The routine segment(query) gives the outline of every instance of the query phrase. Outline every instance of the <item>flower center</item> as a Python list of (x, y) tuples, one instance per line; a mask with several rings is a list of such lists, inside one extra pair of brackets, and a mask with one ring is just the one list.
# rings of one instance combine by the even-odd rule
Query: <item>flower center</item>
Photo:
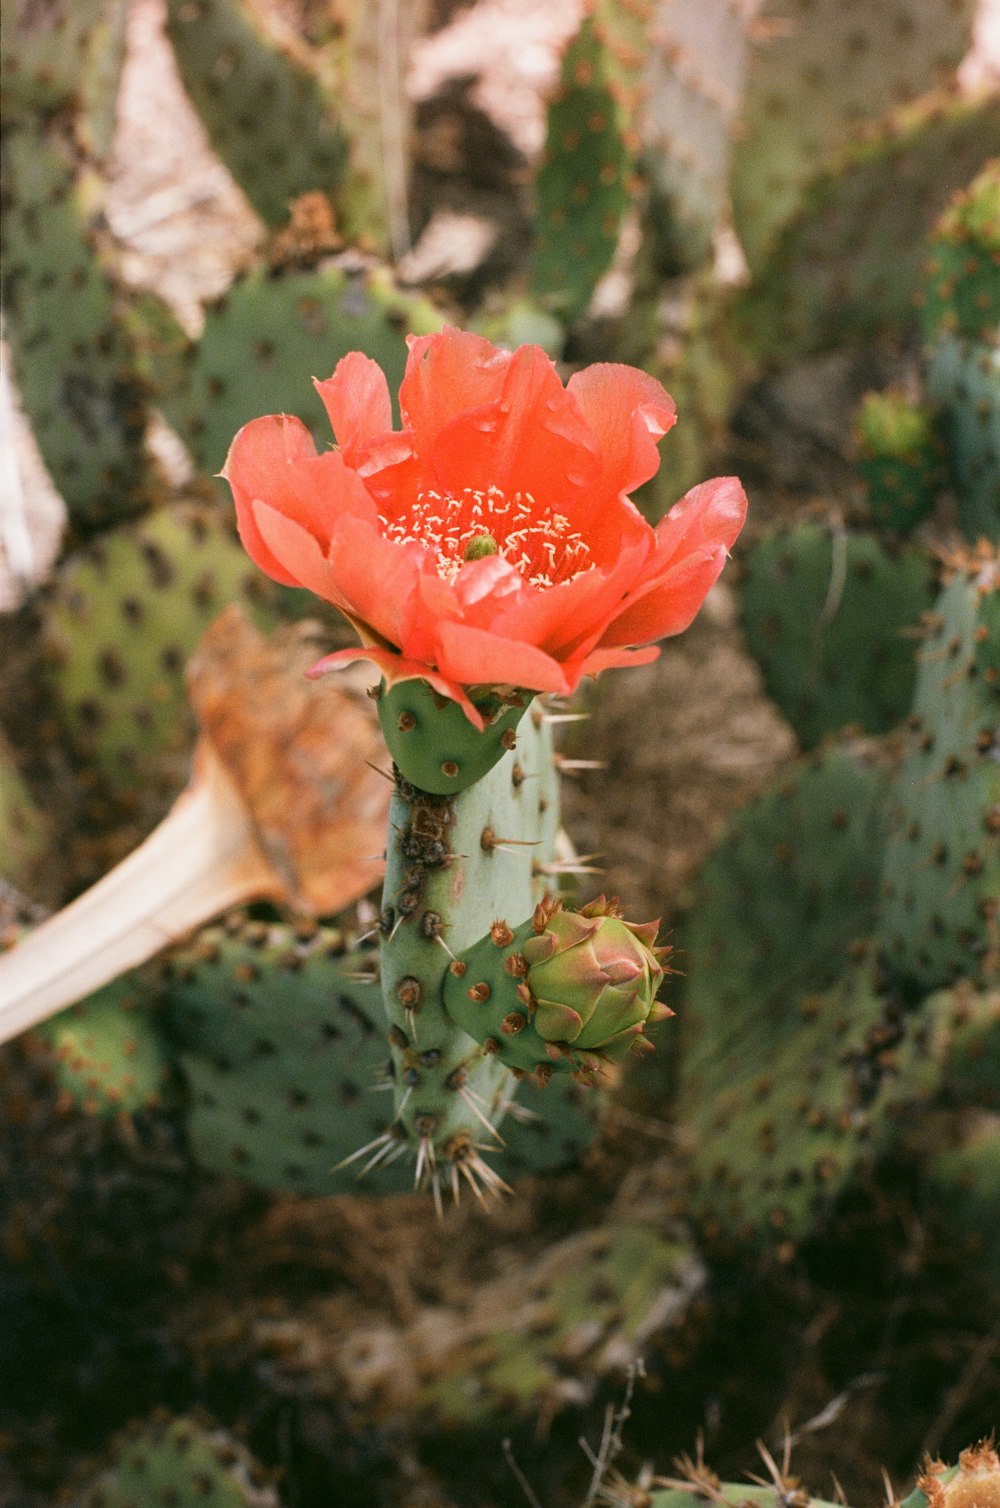
[(593, 564), (589, 546), (563, 513), (538, 505), (530, 493), (520, 491), (509, 496), (494, 485), (484, 492), (468, 488), (455, 495), (429, 491), (419, 493), (405, 517), (393, 519), (379, 516), (385, 538), (396, 540), (414, 539), (436, 553), (438, 573), (446, 580), (454, 581), (465, 562), (497, 554), (519, 570), (531, 586), (547, 588), (569, 579)]

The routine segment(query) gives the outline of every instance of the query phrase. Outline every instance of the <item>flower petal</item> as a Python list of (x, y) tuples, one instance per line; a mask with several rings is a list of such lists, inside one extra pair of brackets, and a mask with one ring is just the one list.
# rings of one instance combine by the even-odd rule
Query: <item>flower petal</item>
[(602, 465), (595, 493), (601, 500), (629, 493), (655, 474), (660, 464), (660, 455), (656, 443), (676, 422), (676, 407), (673, 400), (660, 383), (643, 371), (620, 364), (598, 362), (570, 377), (567, 390), (574, 398), (599, 444)]
[(387, 541), (376, 525), (346, 514), (335, 525), (328, 555), (333, 587), (350, 606), (352, 615), (373, 628), (379, 637), (402, 648), (404, 639), (403, 628), (410, 600), (416, 588), (425, 554), (423, 548), (414, 541)]
[(305, 588), (340, 608), (350, 606), (337, 590), (333, 582), (326, 554), (312, 534), (295, 521), (261, 501), (255, 501), (251, 506), (253, 517), (264, 545), (274, 559), (282, 562), (290, 577), (289, 584)]
[(441, 430), (456, 414), (488, 404), (501, 395), (506, 370), (512, 359), (511, 353), (496, 348), (485, 338), (449, 326), (439, 332), (421, 337), (408, 336), (409, 355), (399, 393), (400, 408), (405, 426), (412, 430), (415, 451), (428, 456)]
[(626, 600), (623, 609), (600, 639), (599, 647), (642, 644), (675, 634), (689, 626), (725, 563), (730, 545), (735, 541), (746, 516), (747, 500), (739, 480), (729, 476), (699, 484), (675, 505), (656, 528), (656, 548), (642, 581)]
[(240, 538), (254, 562), (272, 578), (286, 585), (299, 585), (297, 579), (282, 564), (265, 543), (257, 525), (253, 507), (254, 501), (266, 499), (271, 506), (293, 516), (301, 516), (304, 500), (292, 476), (293, 463), (317, 457), (311, 434), (301, 421), (291, 416), (281, 415), (256, 419), (241, 428), (231, 443), (225, 464), (220, 474), (229, 484), (234, 496)]
[(364, 659), (376, 665), (388, 687), (405, 680), (425, 679), (434, 691), (459, 705), (471, 723), (481, 732), (485, 727), (484, 719), (467, 696), (463, 687), (423, 663), (406, 659), (388, 650), (373, 646), (362, 645), (336, 651), (318, 661), (305, 672), (312, 679)]
[(356, 351), (348, 354), (339, 362), (331, 377), (322, 381), (314, 379), (314, 384), (326, 409), (341, 452), (350, 466), (356, 463), (362, 450), (373, 440), (386, 436), (392, 429), (392, 408), (386, 377), (377, 362), (360, 352)]
[(522, 641), (504, 638), (485, 630), (453, 622), (438, 624), (438, 667), (446, 676), (465, 685), (486, 684), (510, 685), (538, 691), (566, 692), (568, 688), (561, 664), (534, 646)]

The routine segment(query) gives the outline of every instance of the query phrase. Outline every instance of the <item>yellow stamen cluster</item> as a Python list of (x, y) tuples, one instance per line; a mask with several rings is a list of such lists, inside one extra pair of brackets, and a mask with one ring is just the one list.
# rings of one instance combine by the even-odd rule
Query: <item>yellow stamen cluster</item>
[(414, 539), (436, 553), (438, 573), (447, 581), (454, 581), (467, 560), (492, 552), (473, 544), (488, 537), (498, 554), (521, 572), (532, 587), (549, 588), (592, 566), (589, 546), (565, 515), (537, 504), (530, 493), (518, 491), (509, 497), (498, 486), (492, 486), (484, 492), (467, 487), (457, 494), (443, 494), (430, 490), (419, 493), (405, 517), (396, 518), (379, 517), (386, 539), (398, 540)]

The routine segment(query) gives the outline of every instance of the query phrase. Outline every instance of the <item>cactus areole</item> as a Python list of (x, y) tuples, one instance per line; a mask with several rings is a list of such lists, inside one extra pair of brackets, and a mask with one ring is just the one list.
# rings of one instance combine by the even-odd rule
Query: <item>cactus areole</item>
[(395, 431), (387, 382), (377, 362), (355, 351), (318, 385), (338, 446), (319, 455), (305, 425), (285, 414), (254, 420), (237, 433), (223, 472), (234, 495), (241, 537), (254, 562), (280, 583), (307, 588), (338, 607), (356, 629), (361, 645), (329, 655), (310, 670), (314, 676), (364, 657), (382, 678), (374, 693), (396, 780), (381, 917), (382, 975), (396, 1113), (386, 1133), (356, 1153), (365, 1171), (413, 1151), (417, 1184), (494, 1193), (502, 1181), (482, 1157), (521, 1077), (544, 1085), (557, 1069), (593, 1083), (632, 1047), (649, 1046), (645, 1027), (671, 1013), (656, 998), (664, 973), (654, 924), (632, 925), (604, 898), (573, 912), (548, 893), (568, 862), (556, 859), (553, 756), (536, 693), (572, 693), (583, 676), (656, 658), (655, 641), (686, 629), (716, 579), (745, 518), (746, 496), (734, 477), (695, 486), (653, 529), (628, 496), (659, 467), (657, 442), (675, 422), (675, 403), (654, 378), (624, 365), (592, 365), (563, 383), (551, 359), (537, 345), (506, 351), (473, 334), (448, 330), (411, 339)]

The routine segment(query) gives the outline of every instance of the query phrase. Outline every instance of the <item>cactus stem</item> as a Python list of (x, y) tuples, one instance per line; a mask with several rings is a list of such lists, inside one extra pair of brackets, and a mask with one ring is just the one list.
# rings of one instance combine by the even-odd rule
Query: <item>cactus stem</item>
[(490, 1121), (481, 1107), (482, 1102), (480, 1097), (470, 1090), (468, 1086), (462, 1086), (457, 1090), (460, 1096), (473, 1114), (483, 1125), (499, 1146), (505, 1146), (507, 1142), (495, 1126)]

